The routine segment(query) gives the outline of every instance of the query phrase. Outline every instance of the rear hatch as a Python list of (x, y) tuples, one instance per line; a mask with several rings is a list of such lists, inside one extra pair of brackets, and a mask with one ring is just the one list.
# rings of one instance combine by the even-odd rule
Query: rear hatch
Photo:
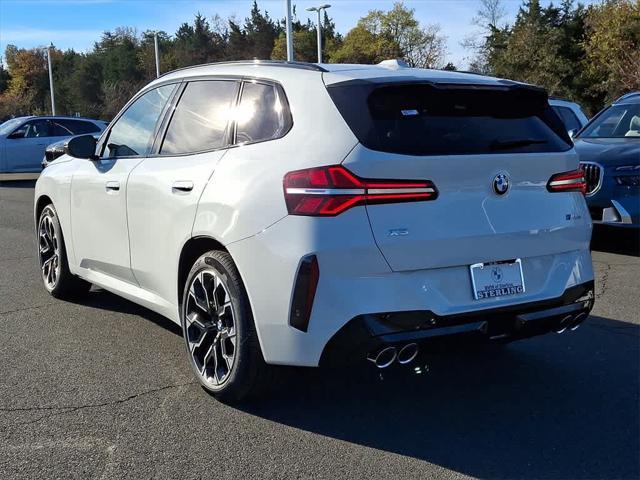
[(439, 192), (436, 200), (366, 206), (374, 238), (393, 271), (415, 270), (511, 260), (559, 253), (586, 248), (590, 234), (590, 222), (582, 194), (578, 192), (550, 192), (546, 187), (552, 175), (577, 169), (578, 161), (562, 123), (549, 107), (546, 92), (529, 86), (513, 83), (502, 85), (436, 84), (425, 82), (382, 83), (362, 81), (352, 81), (327, 86), (331, 96), (360, 143), (344, 160), (343, 166), (363, 179), (431, 180)]

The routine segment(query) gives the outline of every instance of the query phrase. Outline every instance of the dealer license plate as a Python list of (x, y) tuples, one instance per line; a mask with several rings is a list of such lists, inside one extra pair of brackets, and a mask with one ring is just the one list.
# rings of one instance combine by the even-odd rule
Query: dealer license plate
[(515, 261), (491, 263), (479, 263), (470, 266), (471, 277), (474, 296), (476, 300), (503, 297), (520, 294), (525, 292), (525, 286), (523, 277), (521, 259), (516, 259)]

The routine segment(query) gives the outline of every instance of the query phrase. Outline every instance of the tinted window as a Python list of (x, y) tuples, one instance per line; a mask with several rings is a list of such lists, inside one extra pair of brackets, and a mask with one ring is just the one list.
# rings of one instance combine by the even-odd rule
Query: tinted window
[(241, 143), (261, 141), (280, 137), (288, 131), (291, 123), (289, 113), (275, 86), (264, 84), (246, 82), (243, 88), (241, 100), (236, 117), (237, 121), (236, 142)]
[(174, 154), (189, 153), (219, 148), (227, 144), (227, 127), (231, 117), (232, 109), (237, 93), (237, 82), (231, 81), (197, 81), (188, 84), (178, 103), (167, 130), (161, 149), (161, 154)]
[(100, 128), (96, 125), (90, 122), (78, 120), (61, 119), (54, 122), (54, 130), (58, 126), (71, 132), (72, 135), (76, 135), (94, 133), (100, 131)]
[(553, 109), (558, 115), (562, 120), (565, 125), (567, 130), (577, 130), (581, 128), (580, 122), (574, 113), (571, 109), (567, 107), (557, 106), (552, 106)]
[(144, 94), (133, 103), (115, 123), (109, 134), (103, 157), (116, 157), (145, 155), (148, 151), (153, 140), (157, 123), (165, 105), (176, 87), (175, 85), (166, 85), (154, 89)]
[(24, 138), (33, 138), (48, 137), (50, 136), (49, 123), (47, 120), (33, 120), (24, 125), (20, 130), (24, 129)]
[(55, 121), (51, 123), (52, 129), (52, 136), (69, 136), (73, 135), (73, 131), (63, 125), (59, 121)]
[(426, 84), (391, 84), (381, 85), (370, 82), (349, 82), (329, 87), (329, 92), (341, 113), (361, 143), (371, 149), (395, 153), (418, 155), (439, 155), (562, 151), (570, 149), (571, 142), (563, 125), (550, 109), (545, 92), (527, 88), (491, 88), (443, 87)]
[(579, 137), (596, 138), (636, 137), (640, 137), (640, 104), (613, 105), (593, 119), (585, 128)]

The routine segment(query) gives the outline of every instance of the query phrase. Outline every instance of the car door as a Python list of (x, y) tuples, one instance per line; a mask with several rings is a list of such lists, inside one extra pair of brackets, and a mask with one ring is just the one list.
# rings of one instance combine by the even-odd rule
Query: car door
[(225, 155), (230, 136), (229, 125), (238, 92), (239, 82), (234, 80), (208, 79), (187, 82), (178, 94), (165, 123), (164, 134), (158, 137), (155, 149), (156, 155), (146, 158), (132, 173), (129, 180), (127, 200), (132, 270), (141, 287), (158, 296), (173, 306), (177, 305), (176, 273), (181, 247), (190, 238), (199, 198), (220, 159)]
[(39, 172), (41, 169), (41, 162), (43, 158), (46, 146), (52, 143), (50, 127), (50, 122), (46, 119), (34, 119), (28, 121), (13, 132), (7, 137), (5, 151), (7, 171), (12, 172)]
[(76, 266), (85, 270), (86, 276), (97, 283), (106, 276), (136, 285), (136, 281), (130, 269), (129, 244), (126, 210), (126, 199), (127, 181), (132, 170), (141, 163), (150, 150), (165, 110), (177, 88), (177, 84), (168, 84), (146, 91), (131, 102), (114, 122), (111, 128), (98, 147), (98, 160), (79, 161), (71, 182), (71, 224)]

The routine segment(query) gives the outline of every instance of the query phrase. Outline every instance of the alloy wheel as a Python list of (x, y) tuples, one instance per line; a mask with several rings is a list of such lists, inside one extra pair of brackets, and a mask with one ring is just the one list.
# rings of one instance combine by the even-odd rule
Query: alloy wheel
[(236, 339), (237, 335), (234, 311), (231, 297), (227, 288), (216, 271), (212, 269), (206, 269), (201, 271), (191, 280), (186, 301), (184, 317), (185, 321), (185, 335), (191, 360), (200, 377), (205, 383), (214, 387), (219, 387), (227, 381), (232, 371), (236, 355)]
[(45, 210), (40, 220), (38, 229), (39, 247), (39, 259), (44, 283), (48, 290), (52, 290), (56, 287), (60, 274), (60, 240), (56, 232), (53, 214), (50, 210)]

